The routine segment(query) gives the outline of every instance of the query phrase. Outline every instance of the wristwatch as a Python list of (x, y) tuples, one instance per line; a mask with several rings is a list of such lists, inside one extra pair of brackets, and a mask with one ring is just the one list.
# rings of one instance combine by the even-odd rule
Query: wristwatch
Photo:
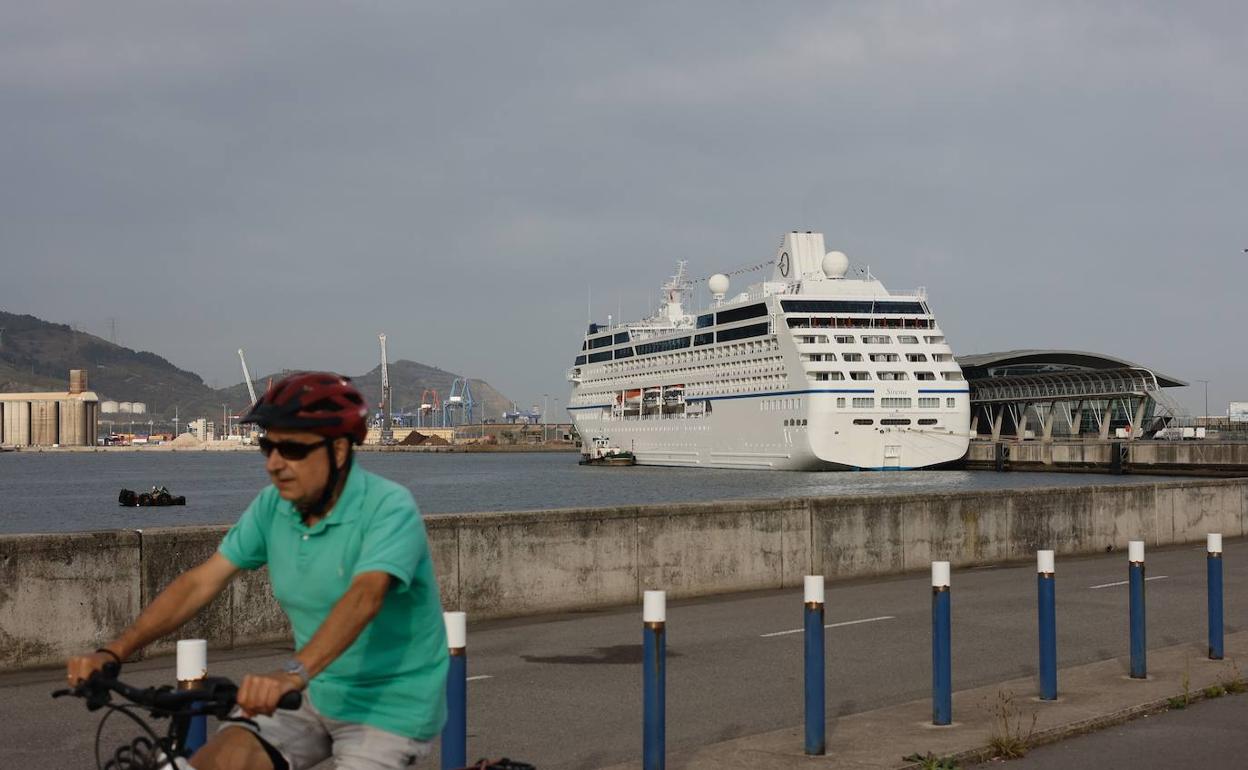
[(310, 676), (306, 668), (302, 662), (295, 658), (290, 658), (282, 664), (281, 669), (284, 673), (293, 674), (299, 676), (303, 681), (305, 687), (310, 681)]

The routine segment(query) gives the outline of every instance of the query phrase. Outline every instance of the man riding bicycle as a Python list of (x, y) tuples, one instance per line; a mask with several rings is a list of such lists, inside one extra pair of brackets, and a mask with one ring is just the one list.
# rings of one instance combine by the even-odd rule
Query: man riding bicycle
[[(225, 589), (239, 571), (267, 566), (274, 595), (292, 623), (296, 652), (278, 671), (245, 676), (239, 688), (237, 706), (257, 727), (228, 723), (190, 760), (195, 770), (304, 770), (332, 756), (339, 770), (376, 770), (405, 767), (426, 756), (445, 719), (445, 688), (448, 654), (439, 596), (425, 530), (414, 500), (405, 488), (353, 465), (353, 445), (364, 440), (368, 407), (349, 380), (332, 373), (295, 373), (272, 385), (243, 419), (265, 430), (260, 443), (272, 485), (263, 490), (229, 531), (213, 556), (175, 579), (118, 638), (91, 654), (69, 659), (66, 669), (72, 686), (112, 661), (121, 662), (153, 641), (176, 630)], [(276, 711), (277, 702), (287, 691), (307, 689), (297, 711)]]

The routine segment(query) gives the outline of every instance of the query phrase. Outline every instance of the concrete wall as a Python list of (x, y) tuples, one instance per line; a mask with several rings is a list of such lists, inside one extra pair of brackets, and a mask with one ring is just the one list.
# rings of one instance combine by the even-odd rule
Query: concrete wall
[[(1035, 549), (1052, 548), (1062, 554), (1101, 552), (1140, 538), (1154, 546), (1199, 541), (1210, 531), (1241, 538), (1248, 523), (1248, 479), (975, 492), (773, 500), (440, 516), (426, 520), (444, 606), (481, 619), (635, 604), (645, 589), (663, 588), (674, 598), (752, 590), (800, 587), (804, 574), (821, 573), (832, 579), (926, 570), (931, 560), (946, 559), (959, 566), (1032, 558)], [(91, 649), (108, 640), (183, 569), (213, 553), (225, 527), (188, 527), (85, 534), (0, 536), (0, 671), (55, 664), (74, 651)], [(288, 639), (289, 631), (262, 572), (246, 573), (179, 635), (206, 637), (215, 649)], [(171, 649), (167, 641), (152, 651)]]
[(137, 614), (141, 606), (140, 581), (140, 542), (138, 533), (126, 531), (53, 535), (12, 535), (0, 537), (0, 671), (54, 663), (72, 651), (91, 650), (123, 629)]
[[(1188, 471), (1205, 475), (1248, 475), (1248, 443), (1216, 441), (1135, 441), (1121, 440), (1102, 442), (1093, 440), (1048, 442), (1034, 440), (1000, 442), (1009, 449), (1009, 467), (1016, 469), (1041, 469), (1048, 470), (1106, 468), (1111, 464), (1113, 444), (1118, 443), (1127, 450), (1127, 469), (1137, 472), (1174, 473)], [(973, 441), (966, 457), (969, 468), (992, 468), (995, 460), (995, 444), (987, 441)]]

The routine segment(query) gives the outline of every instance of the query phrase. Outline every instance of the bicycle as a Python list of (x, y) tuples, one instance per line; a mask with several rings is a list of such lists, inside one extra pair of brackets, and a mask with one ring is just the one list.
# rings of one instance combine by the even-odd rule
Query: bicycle
[[(247, 718), (229, 716), (235, 705), (238, 688), (231, 680), (221, 677), (205, 677), (194, 689), (175, 689), (169, 686), (138, 688), (119, 681), (120, 665), (108, 662), (102, 670), (74, 688), (54, 691), (51, 697), (73, 696), (83, 698), (89, 711), (110, 709), (101, 719), (95, 735), (94, 752), (97, 770), (170, 770), (184, 767), (189, 753), (187, 743), (192, 718), (200, 715), (215, 716), (219, 721), (250, 722)], [(100, 742), (103, 728), (111, 714), (121, 712), (141, 727), (145, 734), (118, 748), (107, 762), (101, 763)], [(146, 710), (151, 719), (170, 718), (170, 725), (162, 739), (141, 716), (133, 713), (139, 709)], [(288, 692), (279, 701), (278, 708), (297, 710), (302, 702), (301, 692)], [(119, 705), (111, 701), (114, 692), (131, 702)]]

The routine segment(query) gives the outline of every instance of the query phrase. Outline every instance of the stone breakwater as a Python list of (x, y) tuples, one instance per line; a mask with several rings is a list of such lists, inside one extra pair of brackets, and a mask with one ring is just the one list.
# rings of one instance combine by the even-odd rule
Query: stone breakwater
[[(925, 570), (933, 559), (948, 560), (959, 566), (1029, 559), (1041, 547), (1072, 555), (1124, 548), (1130, 539), (1144, 539), (1150, 547), (1202, 541), (1209, 531), (1240, 538), (1248, 526), (1248, 479), (1163, 481), (1151, 484), (740, 501), (435, 516), (426, 520), (444, 606), (483, 619), (636, 604), (645, 589), (662, 588), (674, 599), (740, 591), (800, 587), (805, 574), (823, 574), (831, 580)], [(0, 535), (0, 671), (57, 665), (69, 653), (96, 647), (124, 627), (153, 596), (184, 569), (212, 553), (227, 527), (213, 526), (60, 534)], [(265, 572), (245, 573), (178, 634), (206, 638), (215, 649), (288, 640), (286, 623), (270, 592)], [(153, 655), (173, 649), (168, 639), (150, 650)]]

